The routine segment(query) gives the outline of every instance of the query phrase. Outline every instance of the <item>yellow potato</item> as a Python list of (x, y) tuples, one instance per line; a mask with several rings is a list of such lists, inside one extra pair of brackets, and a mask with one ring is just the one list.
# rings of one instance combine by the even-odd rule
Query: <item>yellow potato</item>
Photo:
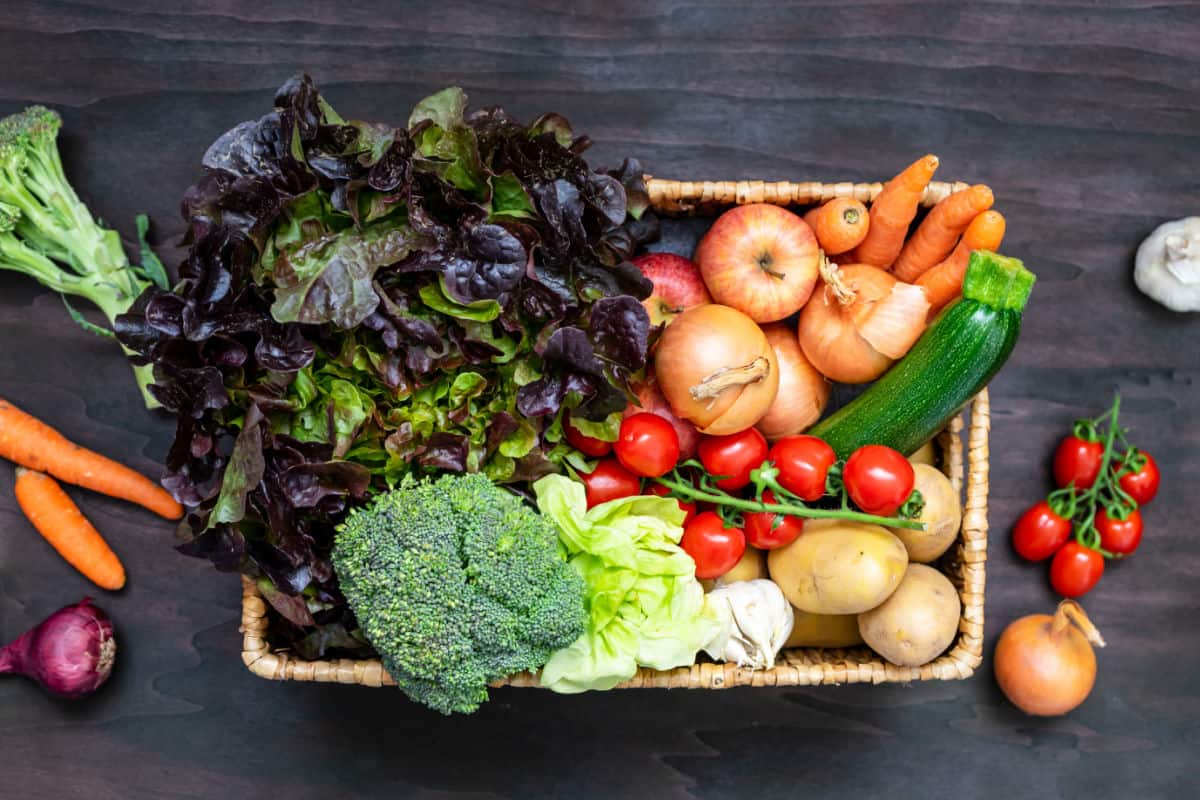
[(948, 648), (957, 633), (961, 612), (961, 603), (957, 592), (947, 577), (932, 567), (921, 564), (910, 564), (899, 587), (882, 605), (857, 616), (861, 636), (871, 649), (892, 663), (902, 666), (920, 666), (933, 660)]
[(753, 580), (768, 577), (766, 553), (759, 549), (747, 546), (742, 557), (735, 566), (726, 573), (718, 578), (701, 580), (701, 584), (706, 592), (723, 585), (737, 582)]
[(931, 439), (924, 444), (916, 451), (909, 456), (909, 461), (915, 464), (926, 464), (931, 466), (935, 464), (935, 457), (934, 440)]
[(844, 648), (862, 644), (863, 640), (858, 628), (858, 616), (853, 614), (837, 615), (828, 615), (812, 614), (794, 608), (794, 622), (792, 631), (784, 648), (806, 647)]
[(924, 563), (933, 561), (942, 555), (956, 540), (961, 526), (962, 514), (961, 503), (948, 478), (934, 467), (924, 464), (914, 464), (915, 488), (920, 491), (924, 499), (924, 508), (918, 520), (925, 523), (927, 527), (925, 531), (894, 528), (889, 528), (906, 547), (910, 561)]
[(895, 590), (903, 575), (908, 559), (904, 545), (891, 533), (881, 526), (839, 520), (821, 519), (807, 521), (802, 534), (789, 545), (768, 552), (768, 568), (771, 576), (795, 608), (814, 614), (856, 614), (878, 606)]

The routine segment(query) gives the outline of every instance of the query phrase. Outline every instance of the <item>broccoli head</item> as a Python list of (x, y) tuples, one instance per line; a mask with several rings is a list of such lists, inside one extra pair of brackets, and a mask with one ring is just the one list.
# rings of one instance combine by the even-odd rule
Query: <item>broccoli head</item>
[(572, 644), (585, 630), (584, 582), (560, 552), (555, 524), (482, 475), (452, 475), (420, 483), (409, 481), (350, 514), (339, 528), (332, 554), (340, 585), (366, 636), (379, 652), (390, 675), (410, 698), (444, 713), (471, 713), (487, 700), (487, 683), (513, 673), (538, 668), (557, 650)]

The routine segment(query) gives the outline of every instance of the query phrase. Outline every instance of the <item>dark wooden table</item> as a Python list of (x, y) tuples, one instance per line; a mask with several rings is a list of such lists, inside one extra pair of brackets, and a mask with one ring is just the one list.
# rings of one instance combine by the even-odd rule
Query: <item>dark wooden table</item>
[[(177, 198), (198, 173), (200, 153), (219, 132), (268, 108), (277, 84), (307, 69), (343, 114), (400, 122), (414, 101), (445, 84), (462, 84), (479, 104), (501, 103), (523, 117), (557, 109), (595, 139), (594, 164), (636, 154), (655, 175), (683, 178), (876, 179), (930, 150), (941, 155), (944, 176), (991, 184), (1010, 223), (1006, 250), (1025, 259), (1040, 278), (1016, 355), (994, 383), (987, 658), (1002, 627), (1017, 616), (1054, 607), (1044, 568), (1020, 563), (1008, 546), (1008, 530), (1021, 509), (1046, 491), (1048, 453), (1075, 417), (1101, 411), (1119, 389), (1137, 441), (1156, 455), (1167, 477), (1138, 557), (1113, 568), (1085, 603), (1109, 641), (1092, 698), (1067, 719), (1028, 719), (1003, 702), (987, 663), (966, 682), (715, 692), (621, 692), (564, 697), (538, 691), (501, 689), (475, 717), (444, 719), (390, 691), (266, 682), (251, 676), (239, 661), (237, 580), (172, 552), (170, 526), (114, 500), (72, 492), (125, 558), (131, 585), (101, 601), (117, 620), (122, 650), (112, 685), (86, 704), (56, 704), (23, 680), (0, 680), (0, 796), (13, 798), (338, 797), (1026, 797), (1186, 797), (1200, 781), (1200, 589), (1199, 491), (1200, 317), (1170, 314), (1138, 293), (1130, 277), (1134, 247), (1158, 222), (1200, 212), (1200, 7), (1182, 2), (1066, 3), (742, 4), (740, 8), (672, 2), (329, 3), (225, 0), (198, 7), (140, 1), (49, 3), (8, 0), (0, 19), (0, 114), (37, 100), (63, 110), (66, 171), (95, 211), (129, 237), (135, 212), (152, 214), (163, 256), (179, 260)], [(57, 297), (22, 277), (0, 271), (0, 392), (89, 445), (154, 475), (171, 438), (170, 420), (144, 411), (116, 348), (71, 325)], [(12, 470), (0, 468), (0, 636), (7, 638), (91, 590), (29, 527), (12, 500)]]

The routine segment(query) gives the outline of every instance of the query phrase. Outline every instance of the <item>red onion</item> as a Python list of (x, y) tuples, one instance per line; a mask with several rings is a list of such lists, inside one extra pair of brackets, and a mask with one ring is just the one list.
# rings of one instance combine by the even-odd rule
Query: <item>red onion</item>
[(111, 620), (102, 610), (92, 604), (89, 597), (78, 604), (62, 608), (43, 622), (0, 650), (0, 674), (10, 673), (24, 675), (38, 682), (50, 693), (66, 699), (79, 699), (92, 693), (105, 683), (110, 676), (116, 652), (116, 644)]

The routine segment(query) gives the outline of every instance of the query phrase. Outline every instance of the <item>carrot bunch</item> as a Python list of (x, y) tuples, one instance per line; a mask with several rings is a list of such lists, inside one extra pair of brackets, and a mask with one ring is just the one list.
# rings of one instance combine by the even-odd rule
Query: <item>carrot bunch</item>
[(808, 211), (804, 217), (825, 253), (841, 264), (857, 263), (870, 265), (893, 273), (898, 280), (922, 287), (930, 303), (930, 318), (960, 295), (971, 250), (997, 250), (1005, 234), (1005, 218), (992, 208), (993, 192), (987, 185), (975, 185), (950, 194), (934, 205), (910, 236), (910, 229), (939, 162), (935, 155), (926, 155), (911, 164), (883, 186), (868, 208), (853, 198), (838, 197)]
[(54, 429), (0, 397), (0, 457), (17, 463), (15, 492), (19, 505), (32, 524), (69, 563), (102, 589), (117, 590), (125, 585), (125, 572), (120, 560), (54, 478), (114, 497), (136, 503), (168, 519), (176, 520), (182, 517), (183, 509), (167, 492), (139, 473), (106, 457), (71, 442)]

